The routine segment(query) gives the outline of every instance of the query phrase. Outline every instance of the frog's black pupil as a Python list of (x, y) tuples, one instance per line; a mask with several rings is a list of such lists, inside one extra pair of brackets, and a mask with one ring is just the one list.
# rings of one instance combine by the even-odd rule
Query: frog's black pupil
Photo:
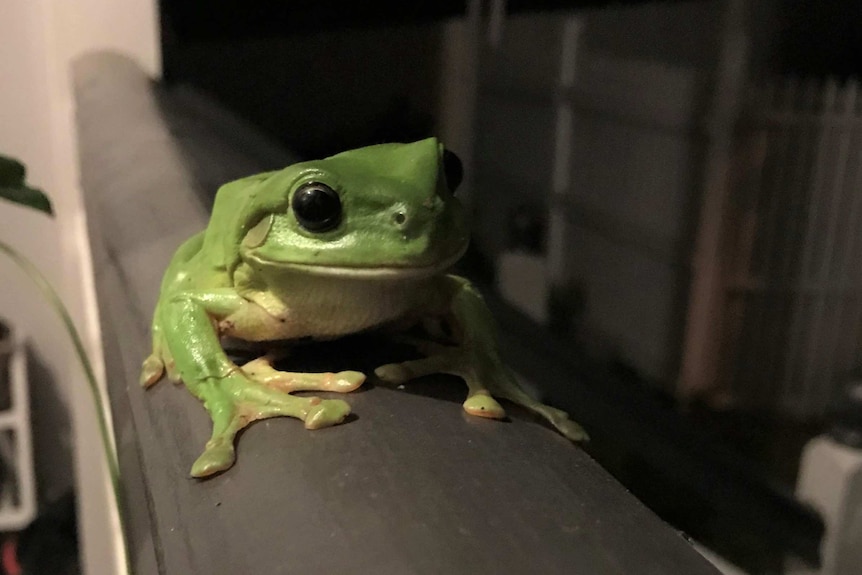
[(310, 231), (321, 232), (335, 228), (339, 224), (341, 215), (341, 203), (338, 194), (331, 188), (325, 184), (313, 182), (303, 185), (294, 194), (292, 201), (292, 209), (297, 220), (300, 225)]
[(450, 191), (454, 193), (463, 180), (464, 171), (462, 162), (456, 154), (448, 149), (444, 149), (443, 154), (443, 163), (444, 173), (447, 185)]

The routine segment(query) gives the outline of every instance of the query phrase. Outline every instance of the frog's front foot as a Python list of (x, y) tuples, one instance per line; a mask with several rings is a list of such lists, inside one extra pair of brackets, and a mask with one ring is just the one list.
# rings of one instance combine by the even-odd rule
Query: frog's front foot
[(342, 422), (350, 413), (350, 406), (345, 402), (341, 400), (320, 400), (316, 398), (318, 402), (311, 406), (308, 411), (304, 421), (305, 428), (311, 430), (332, 426)]
[(232, 440), (228, 441), (224, 440), (212, 440), (208, 442), (204, 452), (194, 463), (190, 473), (192, 477), (199, 478), (207, 477), (228, 469), (234, 464), (236, 458), (235, 453), (235, 448)]
[(232, 467), (236, 457), (234, 443), (237, 433), (252, 422), (262, 419), (284, 416), (301, 419), (307, 429), (319, 429), (341, 423), (350, 414), (350, 406), (340, 399), (322, 399), (318, 397), (295, 397), (284, 391), (265, 385), (238, 370), (227, 377), (207, 379), (189, 387), (203, 402), (213, 421), (212, 437), (207, 443), (204, 452), (192, 466), (191, 475), (198, 478), (207, 477)]
[(149, 388), (160, 380), (166, 372), (170, 381), (179, 382), (180, 378), (175, 362), (165, 346), (154, 346), (154, 350), (152, 354), (148, 356), (142, 364), (139, 380), (140, 385), (145, 388)]
[(142, 363), (141, 374), (139, 378), (139, 382), (142, 387), (146, 388), (150, 387), (161, 379), (165, 370), (165, 366), (163, 360), (155, 354), (152, 354)]

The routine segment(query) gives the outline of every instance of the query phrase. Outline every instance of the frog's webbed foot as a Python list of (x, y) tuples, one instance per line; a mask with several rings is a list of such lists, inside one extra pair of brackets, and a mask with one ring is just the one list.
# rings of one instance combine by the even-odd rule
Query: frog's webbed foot
[(445, 373), (462, 377), (468, 388), (468, 396), (462, 407), (469, 415), (498, 419), (505, 418), (505, 411), (494, 398), (495, 396), (516, 403), (541, 416), (554, 426), (559, 432), (572, 441), (583, 441), (588, 439), (586, 432), (564, 412), (539, 402), (521, 389), (511, 372), (498, 361), (473, 354), (461, 349), (437, 344), (423, 345), (420, 351), (426, 352), (433, 349), (438, 354), (422, 359), (384, 365), (375, 369), (375, 375), (385, 382), (392, 384), (400, 384), (412, 379), (435, 373)]
[(296, 397), (285, 392), (268, 386), (248, 377), (241, 371), (219, 379), (211, 378), (189, 387), (203, 402), (213, 421), (213, 432), (204, 452), (192, 466), (191, 475), (198, 478), (207, 477), (232, 467), (236, 457), (234, 444), (236, 433), (254, 421), (272, 417), (286, 416), (297, 418), (303, 421), (306, 429), (319, 429), (341, 423), (350, 412), (350, 407), (346, 402), (336, 399), (325, 400), (317, 397)]
[(344, 371), (336, 373), (306, 373), (286, 372), (277, 370), (271, 365), (276, 358), (276, 354), (268, 354), (244, 364), (241, 368), (242, 372), (252, 379), (268, 387), (288, 393), (296, 391), (327, 391), (345, 393), (353, 391), (362, 385), (366, 378), (363, 373), (355, 371)]

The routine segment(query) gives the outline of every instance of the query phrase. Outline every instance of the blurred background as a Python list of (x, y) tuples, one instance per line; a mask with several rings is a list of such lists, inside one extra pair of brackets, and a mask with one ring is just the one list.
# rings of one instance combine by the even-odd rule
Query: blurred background
[[(86, 234), (86, 212), (80, 199), (71, 71), (75, 59), (96, 48), (133, 56), (166, 97), (189, 111), (180, 121), (201, 122), (224, 111), (299, 159), (312, 159), (375, 142), (410, 141), (437, 134), (465, 163), (466, 179), (460, 195), (472, 215), (473, 243), (461, 270), (483, 286), (507, 337), (520, 338), (527, 353), (512, 365), (538, 395), (570, 412), (594, 439), (585, 449), (661, 518), (687, 535), (727, 573), (859, 574), (862, 565), (862, 6), (852, 1), (717, 0), (676, 2), (538, 0), (388, 2), (137, 0), (6, 1), (0, 7), (0, 152), (23, 159), (33, 180), (56, 199), (58, 222), (0, 205), (0, 235), (33, 257), (60, 286), (97, 360), (101, 357)], [(0, 265), (0, 314), (17, 339), (27, 341), (30, 415), (9, 427), (14, 437), (31, 437), (35, 487), (21, 487), (27, 462), (10, 463), (12, 488), (31, 495), (30, 516), (20, 516), (6, 531), (18, 532), (40, 511), (72, 513), (71, 492), (76, 492), (82, 564), (89, 574), (117, 551), (90, 405), (74, 391), (78, 378), (58, 324), (5, 262)], [(207, 177), (217, 183), (237, 176), (214, 165)], [(8, 449), (26, 454), (31, 440), (10, 440)], [(15, 369), (0, 384), (11, 387)]]

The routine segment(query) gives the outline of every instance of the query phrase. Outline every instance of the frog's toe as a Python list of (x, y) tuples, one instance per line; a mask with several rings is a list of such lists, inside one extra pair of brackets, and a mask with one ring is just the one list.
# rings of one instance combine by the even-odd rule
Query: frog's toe
[(413, 377), (412, 371), (408, 367), (403, 364), (397, 363), (387, 364), (375, 369), (374, 373), (379, 379), (387, 383), (394, 384), (399, 384), (409, 380)]
[(342, 400), (335, 399), (331, 400), (321, 400), (313, 405), (309, 408), (304, 420), (304, 425), (306, 429), (313, 430), (336, 425), (342, 422), (349, 414), (351, 410), (349, 404)]
[(148, 388), (160, 380), (164, 372), (165, 368), (164, 364), (160, 358), (155, 355), (151, 355), (142, 363), (142, 369), (139, 381), (144, 388)]
[(243, 365), (241, 369), (244, 374), (254, 380), (268, 387), (288, 393), (296, 391), (330, 391), (344, 393), (353, 391), (365, 383), (365, 374), (355, 371), (344, 371), (336, 373), (299, 373), (279, 371), (272, 366), (272, 356), (268, 355), (253, 360)]
[(236, 458), (235, 451), (232, 441), (223, 441), (214, 444), (210, 442), (202, 455), (196, 460), (191, 469), (191, 476), (197, 478), (202, 478), (207, 477), (228, 469), (234, 464)]
[(329, 380), (323, 388), (328, 391), (333, 391), (341, 393), (347, 393), (355, 390), (361, 386), (365, 381), (366, 377), (363, 373), (355, 371), (344, 371), (332, 374)]
[(577, 423), (567, 418), (566, 419), (554, 421), (552, 423), (559, 432), (572, 441), (579, 442), (584, 442), (589, 441), (589, 437), (585, 430)]
[(494, 419), (503, 419), (506, 415), (505, 411), (499, 403), (492, 397), (488, 394), (482, 393), (477, 393), (466, 400), (463, 404), (464, 410), (470, 415)]

